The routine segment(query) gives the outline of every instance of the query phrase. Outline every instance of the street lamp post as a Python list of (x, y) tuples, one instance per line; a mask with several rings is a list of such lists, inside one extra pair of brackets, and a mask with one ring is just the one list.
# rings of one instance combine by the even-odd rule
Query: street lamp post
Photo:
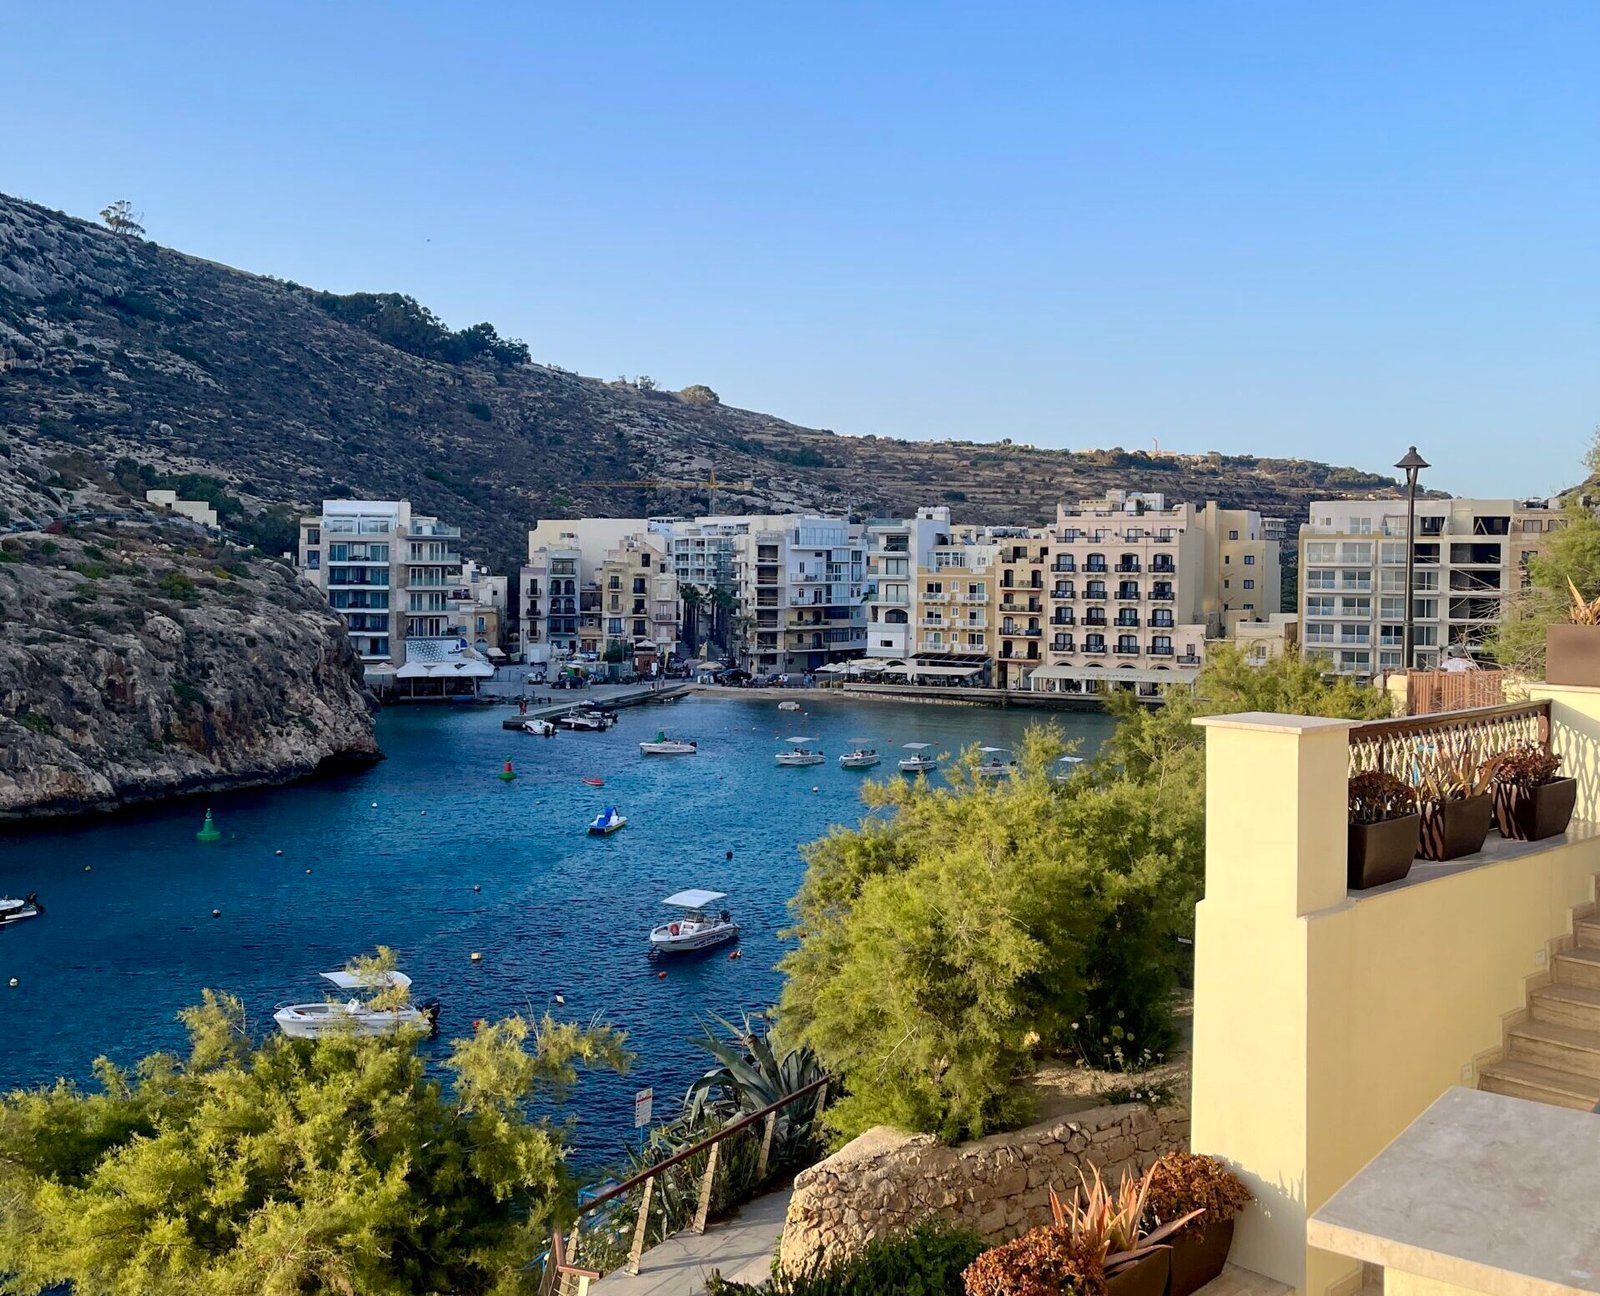
[(1415, 506), (1418, 475), (1420, 471), (1431, 466), (1418, 454), (1415, 446), (1410, 446), (1406, 456), (1394, 466), (1405, 472), (1407, 485), (1407, 516), (1404, 606), (1403, 665), (1406, 670), (1414, 669), (1414, 593), (1413, 589), (1415, 529)]

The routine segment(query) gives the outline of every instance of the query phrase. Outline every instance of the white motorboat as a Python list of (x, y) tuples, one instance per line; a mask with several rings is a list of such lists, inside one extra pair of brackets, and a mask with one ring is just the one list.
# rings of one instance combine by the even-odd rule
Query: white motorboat
[(740, 930), (727, 910), (712, 908), (727, 898), (725, 893), (699, 889), (688, 889), (667, 897), (662, 904), (684, 911), (678, 918), (653, 928), (650, 934), (650, 952), (652, 957), (664, 954), (685, 953), (708, 949), (737, 939)]
[(599, 732), (608, 729), (616, 724), (616, 717), (611, 713), (592, 710), (578, 710), (560, 717), (557, 722), (562, 726), (575, 731)]
[(663, 731), (659, 731), (653, 740), (641, 741), (639, 745), (641, 753), (646, 756), (657, 755), (692, 755), (697, 753), (697, 743), (692, 741), (668, 738)]
[(549, 720), (536, 718), (525, 720), (521, 726), (521, 731), (535, 736), (550, 737), (555, 736), (558, 731), (557, 726)]
[(1072, 777), (1083, 762), (1083, 758), (1072, 755), (1067, 755), (1059, 758), (1052, 769), (1050, 777), (1052, 782), (1063, 784), (1069, 782)]
[(609, 805), (588, 824), (587, 833), (593, 836), (603, 836), (611, 834), (626, 826), (628, 819), (617, 812), (614, 806)]
[(875, 766), (882, 761), (879, 753), (863, 739), (851, 739), (852, 749), (840, 755), (839, 760), (840, 767), (850, 769), (860, 769)]
[(924, 742), (911, 742), (903, 745), (903, 749), (912, 753), (898, 760), (898, 768), (904, 773), (925, 773), (938, 769), (938, 758), (926, 754), (926, 750), (932, 745)]
[[(375, 1036), (411, 1031), (430, 1034), (436, 1029), (439, 1006), (436, 1000), (387, 1008), (374, 1008), (371, 1002), (353, 993), (347, 1001), (327, 1000), (281, 1006), (273, 1015), (284, 1035), (301, 1039), (313, 1039), (344, 1034)], [(409, 990), (411, 979), (401, 972), (364, 973), (343, 970), (319, 974), (343, 992)]]
[(979, 749), (984, 758), (976, 767), (977, 776), (982, 779), (996, 779), (1010, 776), (1015, 773), (1016, 763), (1014, 759), (1000, 759), (1009, 749), (1000, 747), (984, 746)]
[(800, 712), (802, 709), (800, 703), (790, 700), (787, 700), (778, 702), (778, 708), (781, 711), (794, 712)]
[(774, 759), (779, 766), (808, 766), (823, 763), (826, 758), (823, 752), (808, 748), (804, 745), (815, 740), (805, 736), (795, 736), (784, 740), (793, 745), (790, 750), (778, 753)]
[(22, 921), (39, 916), (44, 912), (43, 906), (39, 904), (35, 893), (31, 893), (22, 899), (0, 896), (0, 926)]

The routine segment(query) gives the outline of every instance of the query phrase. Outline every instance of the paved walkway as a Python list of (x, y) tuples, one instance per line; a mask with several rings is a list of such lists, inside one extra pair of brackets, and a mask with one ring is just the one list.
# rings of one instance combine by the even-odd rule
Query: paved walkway
[(644, 1253), (638, 1276), (617, 1270), (589, 1288), (592, 1296), (696, 1296), (704, 1291), (704, 1278), (714, 1270), (735, 1281), (760, 1282), (769, 1276), (792, 1190), (788, 1189), (766, 1195), (746, 1204), (731, 1218), (709, 1226), (704, 1235), (682, 1232)]

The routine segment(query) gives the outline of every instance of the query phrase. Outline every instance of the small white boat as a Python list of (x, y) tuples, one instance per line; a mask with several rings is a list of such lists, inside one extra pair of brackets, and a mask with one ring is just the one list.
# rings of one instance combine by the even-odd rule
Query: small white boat
[(793, 745), (790, 750), (778, 753), (774, 759), (779, 766), (808, 766), (823, 763), (826, 758), (823, 752), (807, 748), (805, 744), (815, 740), (805, 736), (795, 736), (784, 740)]
[(1009, 751), (1007, 748), (984, 746), (979, 749), (985, 758), (976, 766), (977, 776), (982, 779), (996, 779), (1010, 776), (1015, 773), (1016, 763), (1014, 759), (1002, 760), (1001, 756)]
[(1052, 782), (1063, 784), (1069, 782), (1076, 770), (1083, 762), (1083, 758), (1071, 755), (1059, 757), (1050, 774)]
[(557, 726), (549, 720), (535, 718), (524, 721), (521, 726), (521, 731), (535, 736), (550, 737), (555, 736), (558, 731)]
[(898, 767), (902, 772), (913, 773), (924, 773), (938, 769), (937, 758), (926, 754), (926, 749), (932, 745), (924, 742), (910, 742), (902, 746), (912, 754), (899, 759)]
[(616, 718), (612, 713), (590, 710), (578, 710), (560, 717), (557, 722), (562, 726), (575, 731), (599, 732), (608, 729), (616, 724)]
[[(369, 1002), (353, 994), (346, 1002), (328, 1000), (282, 1006), (273, 1015), (284, 1034), (292, 1038), (311, 1039), (342, 1034), (374, 1036), (398, 1033), (406, 1029), (430, 1034), (437, 1028), (438, 1001), (375, 1010)], [(406, 975), (397, 971), (369, 974), (341, 970), (319, 974), (342, 991), (409, 989), (411, 981)]]
[(587, 833), (593, 836), (602, 836), (611, 834), (626, 826), (628, 819), (617, 812), (614, 806), (608, 806), (588, 824)]
[(642, 755), (692, 755), (697, 753), (697, 743), (693, 741), (667, 738), (664, 731), (659, 731), (654, 740), (640, 742), (639, 747)]
[(801, 706), (798, 702), (790, 700), (786, 700), (778, 703), (778, 708), (780, 711), (795, 712), (799, 712), (802, 710)]
[(853, 769), (869, 768), (880, 763), (881, 758), (878, 752), (863, 739), (851, 739), (852, 749), (839, 756), (839, 763), (842, 768)]
[(726, 909), (713, 910), (713, 906), (726, 899), (726, 893), (697, 889), (690, 889), (676, 893), (662, 901), (664, 905), (684, 911), (680, 917), (652, 929), (650, 936), (650, 953), (652, 957), (665, 954), (692, 952), (709, 948), (738, 939), (739, 928)]
[(0, 896), (0, 926), (22, 921), (39, 916), (44, 912), (43, 907), (39, 904), (35, 893), (31, 893), (22, 899)]

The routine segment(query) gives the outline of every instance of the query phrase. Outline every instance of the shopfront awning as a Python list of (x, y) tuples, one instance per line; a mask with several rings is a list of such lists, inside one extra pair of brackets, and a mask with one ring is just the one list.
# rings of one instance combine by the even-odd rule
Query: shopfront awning
[(1036, 668), (1029, 676), (1030, 682), (1055, 680), (1106, 681), (1115, 684), (1155, 684), (1192, 683), (1199, 673), (1195, 668), (1159, 669), (1094, 665), (1087, 666), (1049, 665)]

